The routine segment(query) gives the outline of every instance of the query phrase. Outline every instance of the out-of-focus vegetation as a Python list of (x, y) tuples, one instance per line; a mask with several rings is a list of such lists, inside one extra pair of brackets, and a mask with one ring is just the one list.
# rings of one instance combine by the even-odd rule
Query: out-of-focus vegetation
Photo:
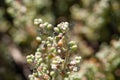
[(70, 24), (70, 28), (69, 37), (73, 40), (77, 41), (78, 43), (79, 48), (77, 52), (79, 54), (82, 56), (82, 61), (80, 65), (80, 69), (79, 73), (74, 73), (76, 76), (81, 78), (81, 80), (120, 80), (120, 0), (0, 0), (0, 56), (0, 80), (26, 80), (28, 75), (30, 72), (29, 67), (26, 63), (26, 61), (24, 57), (29, 54), (34, 54), (36, 49), (38, 45), (38, 43), (35, 39), (37, 33), (36, 29), (33, 24), (33, 20), (36, 18), (41, 18), (45, 21), (47, 21), (51, 23), (56, 26), (56, 24), (61, 22), (62, 21), (68, 21)]

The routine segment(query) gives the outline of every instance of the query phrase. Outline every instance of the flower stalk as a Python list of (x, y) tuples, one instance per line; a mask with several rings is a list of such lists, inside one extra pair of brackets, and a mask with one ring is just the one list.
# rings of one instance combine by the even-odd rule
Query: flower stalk
[[(29, 55), (25, 58), (27, 58), (27, 62), (32, 65), (35, 69), (35, 71), (31, 75), (30, 80), (36, 80), (37, 77), (37, 80), (64, 80), (68, 79), (69, 80), (69, 74), (73, 72), (74, 72), (74, 68), (79, 67), (76, 65), (80, 64), (76, 62), (80, 62), (80, 58), (78, 59), (76, 59), (77, 55), (74, 60), (71, 56), (71, 52), (72, 54), (77, 48), (76, 42), (72, 41), (69, 42), (67, 38), (67, 33), (69, 29), (68, 25), (69, 26), (68, 22), (63, 22), (57, 25), (57, 27), (52, 27), (54, 26), (48, 23), (49, 22), (44, 22), (40, 19), (35, 19), (34, 25), (35, 23), (39, 31), (39, 35), (36, 38), (37, 41), (41, 43), (40, 44), (38, 47), (37, 52), (36, 50), (35, 55)], [(74, 62), (74, 64), (70, 63), (73, 62)]]

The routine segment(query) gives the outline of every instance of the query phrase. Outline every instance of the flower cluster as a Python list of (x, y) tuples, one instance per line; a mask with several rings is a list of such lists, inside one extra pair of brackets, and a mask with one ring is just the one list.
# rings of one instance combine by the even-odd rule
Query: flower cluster
[(40, 19), (35, 19), (34, 22), (35, 25), (37, 25), (39, 31), (39, 35), (36, 38), (36, 39), (40, 44), (35, 53), (35, 55), (31, 55), (33, 54), (27, 56), (27, 62), (32, 66), (34, 70), (32, 75), (30, 75), (30, 80), (62, 80), (69, 80), (69, 75), (71, 72), (75, 72), (79, 70), (79, 65), (81, 57), (79, 56), (78, 56), (71, 57), (71, 55), (77, 48), (77, 46), (75, 42), (73, 41), (68, 41), (67, 32), (69, 30), (68, 26), (69, 26), (68, 22), (63, 22), (59, 24), (55, 27), (52, 26), (54, 25), (47, 23), (49, 22), (44, 22)]

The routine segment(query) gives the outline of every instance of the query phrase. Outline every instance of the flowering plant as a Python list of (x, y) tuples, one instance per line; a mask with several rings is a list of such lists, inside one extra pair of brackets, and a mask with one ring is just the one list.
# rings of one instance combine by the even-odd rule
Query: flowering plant
[[(34, 22), (35, 25), (38, 26), (39, 34), (36, 38), (36, 40), (41, 44), (38, 47), (36, 53), (35, 51), (35, 55), (32, 54), (27, 56), (27, 62), (32, 65), (33, 71), (33, 72), (30, 76), (29, 74), (30, 80), (70, 80), (70, 76), (69, 75), (73, 72), (77, 72), (79, 69), (79, 65), (81, 57), (79, 56), (73, 56), (72, 54), (77, 48), (77, 46), (75, 42), (73, 41), (68, 41), (67, 32), (69, 30), (68, 26), (69, 26), (68, 22), (63, 22), (57, 25), (57, 27), (52, 27), (54, 26), (48, 23), (49, 22), (44, 22), (40, 19), (35, 19)], [(72, 56), (74, 57), (71, 57)]]

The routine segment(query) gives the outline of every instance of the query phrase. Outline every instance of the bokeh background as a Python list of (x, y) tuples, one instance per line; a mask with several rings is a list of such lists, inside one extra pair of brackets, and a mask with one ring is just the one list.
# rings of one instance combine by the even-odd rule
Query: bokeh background
[(41, 18), (45, 21), (47, 21), (55, 25), (63, 21), (67, 21), (70, 23), (70, 27), (69, 36), (71, 36), (71, 39), (76, 41), (78, 44), (78, 48), (79, 46), (77, 53), (81, 55), (82, 57), (81, 66), (79, 72), (75, 75), (81, 77), (81, 80), (120, 80), (120, 0), (0, 0), (0, 80), (28, 80), (28, 76), (31, 72), (30, 66), (26, 63), (26, 61), (25, 56), (29, 54), (34, 54), (38, 45), (38, 42), (34, 39), (37, 35), (37, 31), (33, 23), (34, 19), (37, 18)]

